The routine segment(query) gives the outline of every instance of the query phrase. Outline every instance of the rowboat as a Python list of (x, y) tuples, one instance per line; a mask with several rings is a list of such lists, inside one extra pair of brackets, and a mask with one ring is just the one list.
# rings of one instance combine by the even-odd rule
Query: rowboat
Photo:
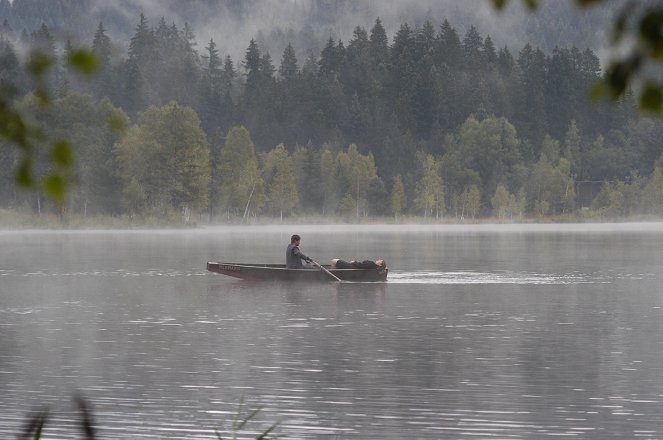
[[(282, 264), (259, 264), (229, 263), (207, 262), (207, 270), (213, 272), (229, 276), (246, 280), (265, 281), (291, 281), (322, 282), (336, 281), (330, 274), (317, 268), (293, 269), (288, 269)], [(387, 280), (388, 269), (381, 271), (373, 269), (332, 269), (329, 265), (325, 265), (324, 268), (342, 281), (359, 282), (382, 282)]]

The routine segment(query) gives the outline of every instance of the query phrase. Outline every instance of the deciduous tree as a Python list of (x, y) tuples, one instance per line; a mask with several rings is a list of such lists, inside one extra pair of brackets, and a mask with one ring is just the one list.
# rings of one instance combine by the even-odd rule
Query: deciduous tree
[(220, 153), (218, 164), (219, 187), (218, 192), (221, 207), (225, 210), (228, 216), (241, 216), (243, 220), (247, 219), (250, 212), (258, 213), (262, 209), (265, 200), (264, 189), (264, 183), (259, 168), (254, 146), (249, 131), (243, 126), (231, 128), (226, 137), (226, 141)]
[(283, 144), (280, 144), (265, 155), (263, 170), (264, 179), (267, 190), (267, 195), (268, 203), (273, 212), (278, 212), (282, 221), (284, 211), (289, 212), (297, 205), (299, 198), (295, 180), (295, 176), (293, 168), (292, 160)]
[(164, 213), (185, 208), (203, 210), (208, 204), (208, 186), (210, 177), (208, 144), (197, 115), (191, 108), (180, 106), (174, 102), (162, 107), (151, 107), (140, 115), (138, 125), (132, 127), (125, 139), (116, 145), (115, 149), (120, 165), (120, 175), (124, 184), (125, 204), (134, 212)]
[(416, 196), (414, 200), (415, 208), (423, 210), (425, 219), (430, 213), (431, 217), (436, 210), (438, 216), (444, 211), (444, 192), (442, 184), (442, 180), (439, 170), (439, 164), (433, 156), (429, 154), (425, 154), (420, 158), (421, 178), (417, 181), (416, 188)]
[(406, 206), (406, 201), (405, 189), (400, 174), (395, 177), (392, 189), (390, 203), (391, 201), (391, 211), (397, 221), (399, 215), (401, 214)]

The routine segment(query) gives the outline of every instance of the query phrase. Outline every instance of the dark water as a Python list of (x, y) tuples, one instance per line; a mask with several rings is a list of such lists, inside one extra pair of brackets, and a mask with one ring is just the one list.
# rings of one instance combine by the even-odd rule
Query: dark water
[[(215, 438), (214, 429), (229, 439), (232, 419), (244, 399), (244, 416), (257, 407), (264, 408), (237, 436), (251, 439), (277, 421), (279, 438), (436, 439), (477, 438), (526, 439), (565, 437), (582, 439), (663, 438), (663, 224), (491, 227), (320, 227), (242, 228), (149, 232), (0, 232), (0, 438), (16, 438), (30, 412), (49, 404), (51, 414), (42, 438), (61, 439), (79, 436), (72, 396), (81, 392), (91, 405), (99, 438), (137, 439)], [(280, 262), (291, 233), (303, 235), (302, 250), (323, 263), (332, 258), (386, 258), (391, 270), (388, 283), (297, 285), (242, 282), (204, 271), (205, 261)]]

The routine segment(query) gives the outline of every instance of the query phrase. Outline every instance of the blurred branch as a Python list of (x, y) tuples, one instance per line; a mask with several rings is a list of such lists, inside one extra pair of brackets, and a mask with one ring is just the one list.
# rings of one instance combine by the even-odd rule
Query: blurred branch
[[(47, 421), (49, 416), (49, 407), (44, 407), (27, 420), (21, 433), (18, 438), (21, 440), (27, 440), (31, 438), (35, 440), (39, 440), (42, 434), (43, 428)], [(92, 411), (88, 402), (81, 394), (74, 394), (74, 401), (80, 413), (80, 427), (81, 431), (85, 436), (85, 440), (95, 440), (95, 431), (93, 425)]]
[[(239, 432), (262, 411), (262, 407), (253, 410), (250, 414), (243, 418), (244, 408), (244, 396), (242, 396), (238, 405), (237, 411), (231, 423), (231, 431), (232, 439), (236, 439)], [(264, 440), (269, 438), (268, 435), (274, 431), (279, 426), (280, 422), (276, 422), (267, 428), (267, 429), (255, 438), (258, 440)], [(213, 429), (218, 440), (222, 440), (222, 437), (218, 429)]]
[(85, 435), (86, 440), (95, 440), (95, 432), (93, 426), (93, 422), (92, 413), (89, 407), (88, 403), (82, 395), (78, 394), (74, 396), (75, 402), (80, 412), (81, 416), (80, 424), (81, 430)]
[[(43, 427), (46, 422), (48, 418), (49, 414), (48, 408), (43, 408), (33, 415), (25, 424), (21, 434), (20, 433), (19, 439), (24, 440), (30, 439), (31, 437), (36, 440), (40, 439)], [(32, 435), (34, 432), (34, 436)]]

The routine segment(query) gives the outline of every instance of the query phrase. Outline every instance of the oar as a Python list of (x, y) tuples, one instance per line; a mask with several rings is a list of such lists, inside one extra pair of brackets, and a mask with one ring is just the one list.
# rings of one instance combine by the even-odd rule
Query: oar
[(340, 279), (328, 270), (321, 265), (315, 261), (311, 259), (311, 262), (316, 266), (339, 282), (342, 282), (342, 280)]

